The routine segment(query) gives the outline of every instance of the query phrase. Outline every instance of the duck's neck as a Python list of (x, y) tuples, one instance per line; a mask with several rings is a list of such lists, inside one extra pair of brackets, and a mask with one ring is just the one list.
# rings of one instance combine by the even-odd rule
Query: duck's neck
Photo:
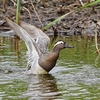
[(55, 47), (51, 50), (54, 52), (59, 54), (61, 49)]

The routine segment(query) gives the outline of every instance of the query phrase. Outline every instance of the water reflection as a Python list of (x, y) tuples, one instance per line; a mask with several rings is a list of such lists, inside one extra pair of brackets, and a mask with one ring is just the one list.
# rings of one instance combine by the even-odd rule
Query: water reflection
[(27, 91), (24, 95), (28, 95), (29, 96), (30, 94), (31, 98), (30, 96), (29, 100), (40, 100), (38, 99), (43, 100), (47, 100), (56, 98), (60, 96), (60, 93), (58, 93), (57, 84), (56, 83), (56, 79), (50, 74), (46, 75), (30, 75), (29, 77), (29, 81), (27, 82), (29, 82), (28, 86), (28, 90)]
[[(69, 100), (89, 100), (87, 99), (99, 100), (100, 98), (100, 60), (98, 54), (94, 53), (95, 51), (95, 42), (91, 38), (87, 39), (84, 39), (80, 37), (57, 37), (57, 40), (61, 39), (65, 40), (68, 44), (72, 45), (75, 47), (72, 49), (66, 49), (61, 51), (60, 53), (60, 57), (55, 68), (51, 71), (49, 75), (29, 75), (27, 76), (24, 72), (28, 69), (26, 68), (27, 64), (26, 57), (25, 55), (27, 50), (25, 45), (23, 41), (21, 40), (17, 40), (13, 38), (4, 37), (0, 37), (0, 99), (3, 100), (13, 100), (11, 99), (18, 100), (54, 100), (59, 99), (66, 100), (66, 98)], [(100, 44), (100, 40), (98, 40), (98, 44)], [(50, 48), (53, 47), (51, 43)], [(95, 68), (94, 64), (95, 65), (97, 66)]]

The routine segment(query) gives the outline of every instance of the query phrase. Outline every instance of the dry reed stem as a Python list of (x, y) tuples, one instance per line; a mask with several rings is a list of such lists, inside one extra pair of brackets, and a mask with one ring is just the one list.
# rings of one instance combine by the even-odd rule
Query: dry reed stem
[[(32, 21), (32, 17), (30, 12), (29, 9), (25, 8), (27, 7), (22, 7), (22, 9), (24, 9), (29, 13), (30, 21)], [(16, 6), (18, 5), (13, 1), (15, 0), (11, 0), (15, 7)]]
[(43, 25), (40, 19), (38, 14), (37, 13), (35, 8), (32, 2), (32, 0), (30, 0), (32, 6), (37, 17), (42, 27)]
[(29, 13), (30, 20), (32, 23), (32, 16), (29, 10), (30, 9), (25, 8), (27, 7), (21, 7), (24, 9)]
[(18, 5), (13, 1), (15, 0), (11, 0), (11, 1), (14, 5), (14, 7)]
[(84, 4), (82, 0), (79, 0), (79, 2), (80, 2), (83, 7), (84, 5)]

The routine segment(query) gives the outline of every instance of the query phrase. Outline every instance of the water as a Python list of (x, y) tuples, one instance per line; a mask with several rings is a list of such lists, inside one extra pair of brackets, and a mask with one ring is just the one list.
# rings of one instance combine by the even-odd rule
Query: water
[(28, 75), (26, 74), (27, 70), (27, 63), (25, 54), (27, 50), (25, 45), (23, 41), (21, 40), (15, 41), (15, 39), (11, 38), (4, 37), (0, 37), (0, 100), (100, 100), (100, 60), (98, 54), (95, 53), (95, 45), (94, 40), (90, 39), (88, 41), (85, 39), (78, 37), (79, 38), (71, 37), (63, 38), (63, 40), (67, 41), (67, 43), (74, 46), (74, 48), (62, 50), (60, 54), (60, 57), (54, 69), (47, 75)]

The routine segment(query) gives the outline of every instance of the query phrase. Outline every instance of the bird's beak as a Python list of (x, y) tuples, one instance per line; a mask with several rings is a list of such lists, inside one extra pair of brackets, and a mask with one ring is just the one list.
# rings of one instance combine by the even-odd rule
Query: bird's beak
[(74, 46), (71, 46), (67, 44), (66, 43), (65, 48), (74, 48)]

